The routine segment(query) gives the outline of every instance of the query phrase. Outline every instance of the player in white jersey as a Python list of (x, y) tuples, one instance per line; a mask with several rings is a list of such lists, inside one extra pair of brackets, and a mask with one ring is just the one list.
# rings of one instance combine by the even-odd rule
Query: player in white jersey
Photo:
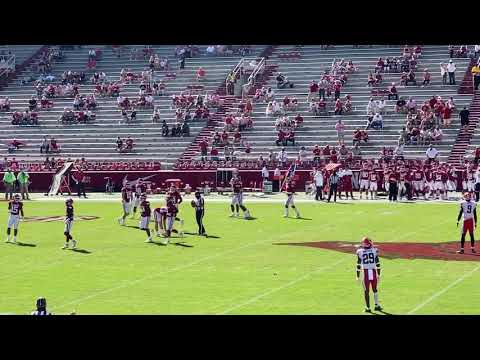
[(463, 225), (461, 235), (461, 245), (460, 250), (456, 253), (463, 254), (464, 250), (465, 236), (468, 231), (470, 235), (471, 247), (471, 252), (474, 253), (476, 252), (474, 248), (475, 241), (474, 238), (474, 231), (476, 227), (477, 221), (476, 204), (471, 198), (470, 193), (464, 193), (464, 199), (460, 205), (460, 209), (457, 220), (457, 228), (463, 213)]
[(135, 184), (134, 193), (132, 194), (133, 200), (133, 209), (131, 218), (134, 219), (136, 214), (137, 209), (140, 205), (141, 201), (141, 197), (143, 193), (143, 186), (142, 182), (139, 178)]
[(366, 166), (360, 172), (360, 199), (362, 199), (362, 192), (365, 191), (367, 199), (368, 199), (369, 181), (370, 174)]
[[(380, 264), (378, 254), (378, 249), (373, 246), (373, 242), (367, 237), (363, 237), (361, 245), (356, 252), (357, 256), (357, 262), (356, 275), (357, 281), (361, 281), (363, 286), (366, 305), (365, 312), (371, 312), (370, 305), (369, 288), (371, 287), (373, 292), (375, 305), (375, 311), (381, 311), (382, 309), (378, 301), (378, 295), (377, 286), (380, 276)], [(359, 274), (363, 271), (363, 275)]]

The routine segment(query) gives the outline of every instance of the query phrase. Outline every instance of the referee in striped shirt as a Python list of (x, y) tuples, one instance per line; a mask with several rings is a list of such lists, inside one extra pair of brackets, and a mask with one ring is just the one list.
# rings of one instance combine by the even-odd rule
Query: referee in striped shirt
[(192, 201), (192, 204), (195, 208), (195, 212), (197, 224), (199, 229), (198, 234), (202, 236), (207, 236), (204, 225), (203, 224), (203, 219), (205, 210), (204, 203), (204, 199), (199, 191), (198, 191), (196, 192), (195, 193), (195, 200)]
[(329, 178), (329, 191), (328, 202), (330, 202), (333, 193), (334, 197), (334, 202), (336, 202), (337, 193), (338, 183), (340, 179), (339, 175), (338, 175), (336, 170), (335, 169)]

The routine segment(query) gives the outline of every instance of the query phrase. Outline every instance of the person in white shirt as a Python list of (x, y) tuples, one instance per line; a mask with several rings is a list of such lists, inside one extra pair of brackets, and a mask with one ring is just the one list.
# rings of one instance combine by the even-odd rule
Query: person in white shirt
[(377, 104), (371, 97), (367, 105), (366, 110), (367, 111), (367, 115), (374, 114), (376, 111), (377, 113)]
[(383, 130), (383, 116), (379, 113), (377, 112), (373, 117), (372, 124), (371, 122), (371, 127), (374, 128), (374, 129), (379, 127), (379, 128)]
[(479, 202), (480, 198), (480, 168), (477, 168), (477, 169), (474, 175), (475, 183), (474, 187), (475, 193), (475, 201), (478, 202)]
[(447, 84), (447, 75), (448, 73), (447, 68), (447, 64), (443, 63), (441, 63), (440, 66), (440, 71), (442, 79), (442, 84), (445, 85)]
[(316, 189), (315, 200), (318, 201), (323, 201), (323, 186), (324, 182), (323, 175), (320, 169), (316, 169), (313, 176), (314, 181)]
[(448, 66), (447, 64), (447, 68), (449, 79), (449, 84), (452, 85), (456, 85), (455, 78), (456, 65), (455, 64), (452, 59), (451, 61), (450, 59)]
[(300, 150), (299, 149), (299, 153), (298, 155), (302, 164), (307, 161), (307, 157), (308, 155), (306, 150), (305, 147), (302, 146)]
[(280, 190), (280, 180), (281, 172), (279, 168), (277, 167), (276, 167), (273, 174), (274, 178), (273, 179), (272, 185), (273, 189), (275, 192), (279, 192)]
[(378, 108), (377, 112), (383, 115), (384, 114), (386, 113), (386, 108), (387, 104), (385, 98), (384, 100), (383, 96), (381, 100), (377, 100), (376, 104), (377, 110)]
[(266, 166), (266, 165), (262, 167), (261, 173), (263, 181), (268, 181), (269, 177), (269, 171)]
[(432, 144), (431, 143), (426, 151), (427, 160), (428, 164), (429, 164), (436, 159), (439, 153), (437, 149), (434, 148)]
[(282, 165), (287, 162), (288, 158), (288, 156), (284, 148), (282, 148), (280, 152), (277, 155), (277, 160), (282, 163)]
[(403, 161), (404, 155), (404, 145), (403, 143), (399, 143), (395, 149), (394, 152), (394, 156), (395, 154), (396, 159), (402, 159)]

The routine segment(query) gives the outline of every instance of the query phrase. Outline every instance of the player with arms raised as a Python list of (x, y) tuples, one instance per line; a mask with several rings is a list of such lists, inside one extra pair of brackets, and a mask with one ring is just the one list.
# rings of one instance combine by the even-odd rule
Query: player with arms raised
[(125, 220), (130, 213), (132, 201), (132, 192), (129, 186), (125, 185), (121, 190), (122, 200), (123, 215), (118, 220), (119, 224), (123, 226), (125, 225)]
[(62, 249), (68, 249), (70, 239), (72, 242), (72, 249), (76, 249), (77, 243), (78, 242), (74, 240), (71, 235), (71, 230), (73, 226), (74, 216), (74, 214), (73, 199), (69, 198), (65, 201), (65, 204), (66, 216), (64, 221), (65, 225), (64, 230), (64, 234), (66, 238), (66, 242)]
[(146, 241), (144, 242), (151, 243), (152, 239), (149, 227), (149, 223), (151, 215), (151, 210), (149, 201), (147, 201), (147, 197), (144, 193), (140, 197), (140, 208), (141, 214), (139, 225), (140, 230), (144, 230), (148, 236)]
[[(244, 218), (248, 220), (251, 216), (247, 208), (243, 204), (243, 185), (241, 180), (237, 172), (234, 172), (230, 183), (232, 187), (233, 195), (232, 199), (231, 208), (232, 214), (229, 216), (232, 217), (239, 216), (239, 208), (241, 208), (244, 213)], [(234, 213), (236, 209), (236, 214)]]
[(296, 213), (296, 218), (300, 218), (300, 214), (294, 203), (294, 195), (295, 191), (294, 189), (293, 178), (289, 177), (286, 182), (285, 190), (287, 195), (287, 199), (285, 203), (285, 212), (284, 216), (286, 219), (289, 215), (289, 207), (291, 207)]
[[(20, 219), (24, 217), (23, 207), (23, 203), (20, 199), (20, 197), (17, 193), (14, 197), (14, 199), (9, 202), (8, 207), (9, 215), (7, 229), (7, 237), (6, 242), (9, 243), (11, 242), (15, 244), (17, 243), (18, 226)], [(10, 236), (12, 227), (14, 228), (14, 233), (13, 240), (12, 242)]]
[(357, 281), (362, 281), (366, 305), (365, 312), (371, 312), (369, 290), (371, 286), (373, 292), (375, 305), (375, 311), (381, 311), (382, 309), (378, 301), (378, 295), (377, 286), (380, 275), (380, 264), (378, 254), (378, 249), (373, 246), (373, 242), (367, 237), (363, 237), (361, 246), (357, 251), (357, 260), (356, 277)]
[(470, 235), (471, 247), (471, 252), (474, 253), (476, 252), (474, 248), (475, 241), (474, 238), (474, 231), (477, 223), (476, 202), (471, 200), (471, 194), (467, 192), (464, 195), (464, 199), (460, 205), (460, 211), (458, 215), (457, 222), (457, 228), (463, 213), (463, 224), (461, 236), (461, 245), (460, 250), (456, 253), (463, 254), (464, 252), (465, 236), (468, 230)]

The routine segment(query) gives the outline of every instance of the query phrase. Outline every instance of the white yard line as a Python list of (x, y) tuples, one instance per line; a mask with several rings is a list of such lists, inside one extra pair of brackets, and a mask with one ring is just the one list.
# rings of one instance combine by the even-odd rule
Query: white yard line
[(143, 277), (136, 280), (133, 280), (120, 285), (105, 289), (100, 291), (94, 292), (89, 295), (61, 305), (56, 307), (55, 310), (63, 308), (70, 305), (75, 305), (86, 301), (104, 294), (109, 293), (114, 291), (132, 286), (143, 282), (161, 277), (168, 274), (194, 266), (200, 263), (220, 257), (224, 255), (228, 254), (253, 246), (270, 242), (271, 240), (267, 241), (263, 240), (256, 242), (239, 247), (226, 251), (222, 252), (209, 256), (200, 259), (165, 271), (160, 273)]
[(410, 315), (416, 312), (442, 295), (450, 289), (461, 282), (466, 278), (470, 276), (474, 273), (480, 269), (480, 265), (475, 268), (464, 274), (459, 278), (444, 288), (434, 294), (426, 300), (418, 305), (406, 314)]
[(248, 300), (241, 303), (235, 305), (217, 314), (219, 315), (224, 315), (229, 313), (237, 309), (250, 304), (259, 300), (260, 299), (291, 286), (306, 279), (315, 274), (332, 268), (348, 260), (344, 258), (330, 265), (319, 268), (308, 273), (303, 275), (302, 276), (283, 285), (262, 293), (253, 297)]

